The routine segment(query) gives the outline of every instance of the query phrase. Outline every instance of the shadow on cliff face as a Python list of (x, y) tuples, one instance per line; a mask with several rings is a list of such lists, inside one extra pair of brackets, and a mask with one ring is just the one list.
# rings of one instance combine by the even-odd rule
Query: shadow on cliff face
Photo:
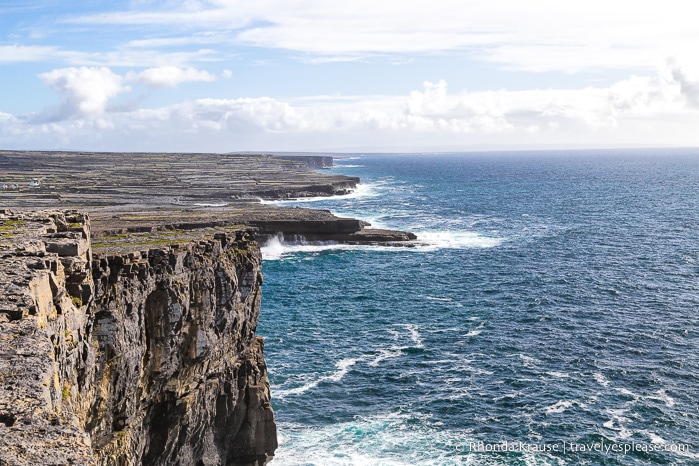
[[(85, 216), (22, 214), (28, 241), (10, 245), (17, 251), (0, 256), (1, 270), (24, 270), (28, 280), (21, 286), (11, 282), (17, 293), (2, 285), (0, 296), (9, 297), (29, 292), (16, 319), (0, 319), (0, 354), (13, 354), (31, 350), (33, 358), (0, 359), (3, 381), (0, 391), (0, 464), (17, 465), (41, 464), (158, 465), (264, 465), (271, 459), (277, 446), (276, 429), (272, 410), (262, 340), (255, 336), (260, 305), (261, 261), (259, 249), (245, 231), (218, 233), (213, 239), (203, 235), (195, 241), (93, 256), (89, 244), (89, 222)], [(49, 241), (74, 242), (51, 253), (45, 246)], [(75, 234), (52, 239), (60, 225), (75, 230)], [(52, 381), (47, 388), (30, 386), (32, 381)], [(7, 386), (22, 387), (23, 399), (16, 398), (20, 390), (6, 391)], [(5, 316), (5, 302), (1, 302), (0, 317)], [(3, 348), (11, 340), (17, 348)]]

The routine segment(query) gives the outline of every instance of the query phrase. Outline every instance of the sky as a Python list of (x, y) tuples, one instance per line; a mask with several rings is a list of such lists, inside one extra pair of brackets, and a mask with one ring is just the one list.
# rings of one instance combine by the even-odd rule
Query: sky
[(598, 147), (636, 147), (699, 146), (699, 27), (695, 26), (699, 6), (688, 0), (565, 0), (355, 0), (344, 2), (333, 0), (134, 0), (128, 1), (0, 0), (0, 149), (116, 151), (215, 152), (256, 151), (401, 152)]

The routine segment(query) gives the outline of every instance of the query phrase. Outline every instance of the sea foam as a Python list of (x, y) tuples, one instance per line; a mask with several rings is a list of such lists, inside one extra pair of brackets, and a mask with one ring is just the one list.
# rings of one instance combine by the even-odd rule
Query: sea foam
[(279, 236), (275, 236), (264, 243), (261, 247), (262, 256), (264, 260), (284, 260), (300, 254), (310, 255), (319, 253), (325, 251), (358, 251), (363, 250), (377, 252), (377, 251), (392, 252), (411, 252), (414, 248), (407, 248), (391, 246), (362, 245), (344, 244), (330, 241), (326, 242), (306, 242), (302, 240), (298, 241), (288, 242)]
[(293, 395), (300, 395), (316, 387), (323, 382), (339, 382), (349, 372), (350, 368), (357, 363), (358, 359), (352, 358), (347, 358), (339, 361), (335, 364), (336, 369), (333, 373), (322, 376), (302, 386), (289, 389), (285, 389), (276, 387), (273, 388), (274, 396), (283, 400), (286, 396)]
[(259, 199), (260, 203), (264, 204), (282, 206), (291, 206), (301, 204), (328, 201), (336, 201), (378, 196), (378, 194), (375, 189), (375, 185), (370, 183), (360, 183), (350, 193), (330, 196), (316, 196), (302, 197), (290, 199), (271, 200)]
[(491, 248), (501, 245), (506, 239), (502, 238), (486, 236), (477, 232), (469, 231), (461, 231), (446, 230), (442, 231), (421, 231), (417, 232), (418, 242), (425, 245), (420, 248), (433, 250), (440, 249), (459, 249), (482, 248)]

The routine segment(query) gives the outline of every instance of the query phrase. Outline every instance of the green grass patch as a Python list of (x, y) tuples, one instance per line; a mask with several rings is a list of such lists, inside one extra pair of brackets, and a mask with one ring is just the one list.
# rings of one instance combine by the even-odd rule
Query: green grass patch
[(26, 224), (26, 220), (19, 219), (15, 219), (13, 220), (8, 220), (3, 222), (3, 225), (14, 226), (18, 226)]

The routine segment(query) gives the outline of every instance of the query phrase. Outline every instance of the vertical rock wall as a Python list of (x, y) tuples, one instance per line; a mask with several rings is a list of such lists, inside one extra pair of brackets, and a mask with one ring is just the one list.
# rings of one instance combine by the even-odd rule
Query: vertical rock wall
[(255, 335), (259, 311), (261, 282), (259, 249), (243, 230), (194, 242), (93, 258), (89, 243), (89, 220), (79, 213), (15, 214), (0, 211), (0, 464), (199, 465), (259, 465), (269, 461), (277, 445), (262, 343)]

